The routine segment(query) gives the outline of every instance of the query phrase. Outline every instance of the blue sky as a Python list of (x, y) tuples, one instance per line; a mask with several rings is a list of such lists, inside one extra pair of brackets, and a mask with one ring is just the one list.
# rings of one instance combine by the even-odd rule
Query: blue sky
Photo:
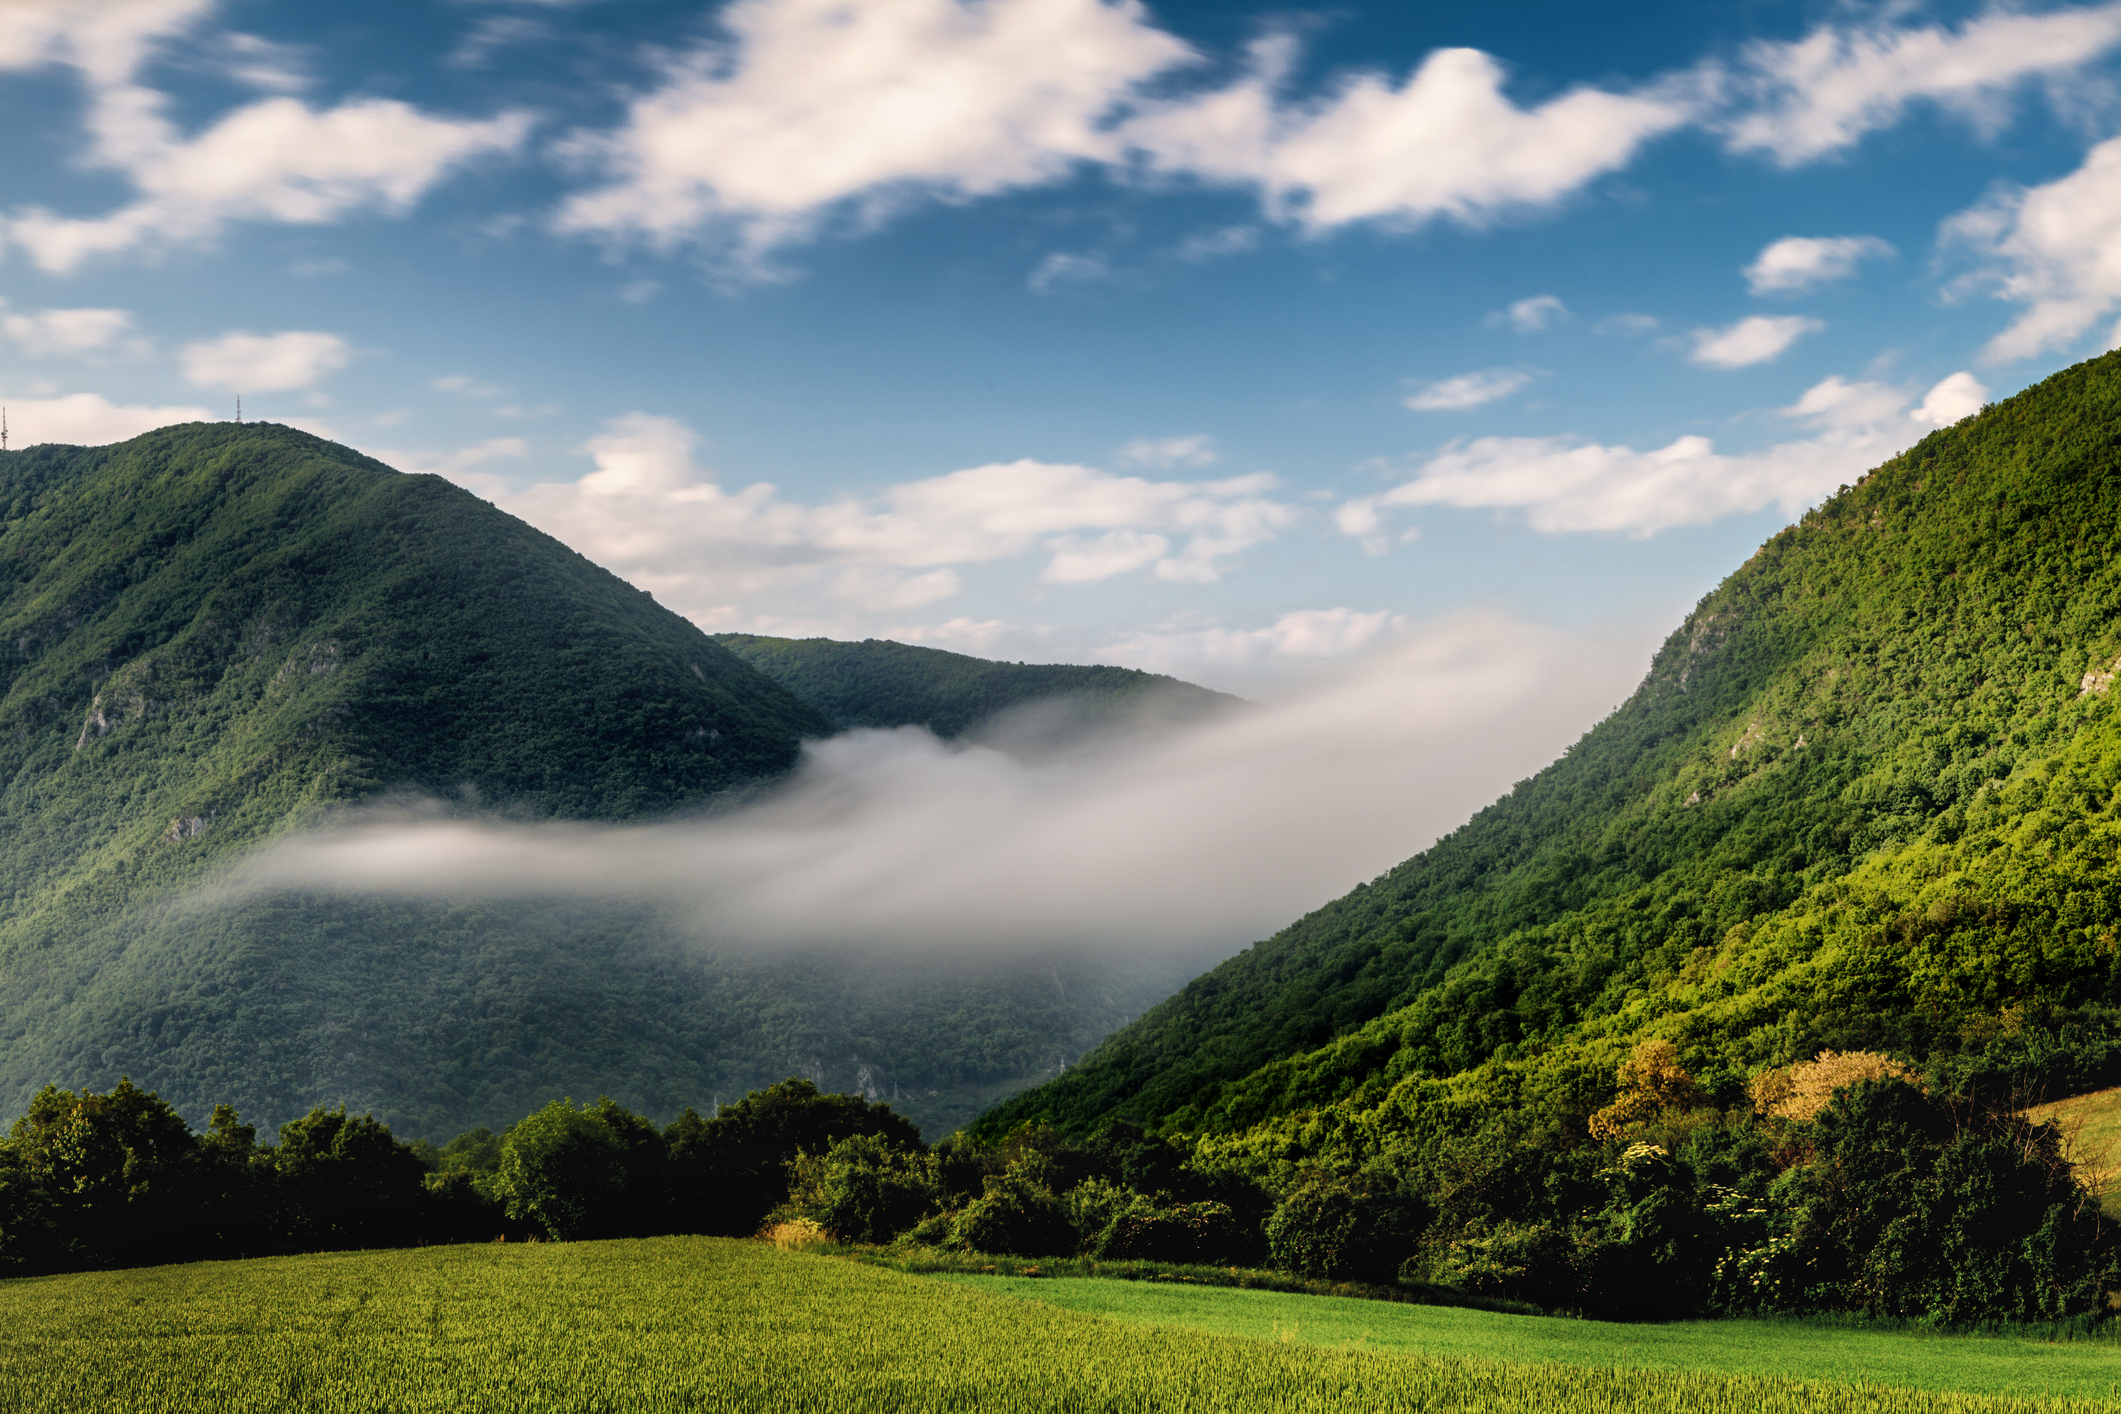
[(0, 225), (0, 380), (14, 441), (100, 442), (231, 409), (316, 430), (406, 469), (446, 473), (717, 630), (892, 637), (1029, 661), (1120, 661), (1256, 693), (1467, 618), (1600, 635), (1635, 653), (1800, 508), (1936, 427), (2113, 343), (2121, 303), (2121, 6), (1561, 5), (1263, 7), (1056, 0), (820, 0), (366, 3), (356, 8), (207, 0), (19, 0), (0, 8), (0, 110), (11, 136)]

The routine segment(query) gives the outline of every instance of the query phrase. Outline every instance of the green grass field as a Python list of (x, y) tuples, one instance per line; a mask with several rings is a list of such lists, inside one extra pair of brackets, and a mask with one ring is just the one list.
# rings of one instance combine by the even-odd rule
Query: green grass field
[[(671, 1238), (631, 1242), (484, 1246), (283, 1258), (0, 1282), (0, 1407), (63, 1414), (92, 1410), (541, 1411), (545, 1410), (1006, 1411), (1449, 1411), (1688, 1414), (1912, 1414), (1916, 1410), (1966, 1414), (2121, 1407), (2109, 1401), (2048, 1401), (1662, 1370), (1452, 1358), (1318, 1345), (1313, 1312), (1343, 1303), (1281, 1296), (1302, 1339), (1265, 1340), (1117, 1319), (1016, 1298), (993, 1284), (908, 1276), (839, 1259), (720, 1239)], [(1375, 1323), (1401, 1311), (1368, 1306)], [(1063, 1285), (1027, 1281), (1045, 1297)]]
[(1630, 1325), (1320, 1296), (1136, 1281), (957, 1276), (943, 1279), (1045, 1303), (1069, 1312), (1222, 1335), (1423, 1356), (1776, 1377), (2001, 1395), (2036, 1394), (2106, 1400), (2121, 1380), (2121, 1342), (2108, 1338), (2055, 1342), (2006, 1337), (1870, 1330), (1779, 1320), (1729, 1320)]

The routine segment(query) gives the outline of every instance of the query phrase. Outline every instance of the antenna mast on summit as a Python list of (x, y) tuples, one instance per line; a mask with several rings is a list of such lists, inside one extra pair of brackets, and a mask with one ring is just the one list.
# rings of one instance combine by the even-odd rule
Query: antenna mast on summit
[(0, 451), (7, 451), (7, 440), (6, 411), (4, 407), (0, 407)]
[(242, 424), (242, 411), (240, 394), (236, 398), (236, 415), (235, 419), (238, 424)]

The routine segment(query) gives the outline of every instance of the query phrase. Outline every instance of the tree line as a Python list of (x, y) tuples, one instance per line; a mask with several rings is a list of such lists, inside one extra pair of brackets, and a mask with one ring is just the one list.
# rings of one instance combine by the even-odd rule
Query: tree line
[(1424, 1163), (1278, 1164), (1239, 1148), (1114, 1122), (1086, 1137), (1026, 1124), (996, 1143), (955, 1135), (932, 1147), (891, 1108), (791, 1078), (706, 1118), (689, 1108), (664, 1128), (614, 1102), (554, 1101), (499, 1134), (476, 1128), (443, 1146), (398, 1140), (374, 1118), (318, 1108), (265, 1143), (225, 1105), (199, 1134), (156, 1095), (124, 1081), (106, 1093), (45, 1089), (0, 1145), (0, 1274), (12, 1275), (317, 1250), (517, 1239), (572, 1240), (682, 1233), (746, 1236), (794, 1222), (840, 1242), (924, 1246), (974, 1253), (1260, 1267), (1335, 1281), (1433, 1287), (1610, 1318), (1844, 1310), (1954, 1324), (2097, 1317), (2121, 1279), (2117, 1231), (2066, 1162), (2059, 1130), (1930, 1086), (1921, 1075), (1879, 1054), (1836, 1054), (1756, 1076), (1746, 1106), (1719, 1110), (1668, 1042), (1646, 1041), (1617, 1070), (1612, 1100), (1583, 1124), (1436, 1147)]

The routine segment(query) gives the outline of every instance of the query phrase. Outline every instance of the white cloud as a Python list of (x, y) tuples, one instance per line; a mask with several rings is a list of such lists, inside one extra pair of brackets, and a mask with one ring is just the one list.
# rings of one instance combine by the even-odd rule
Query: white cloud
[(727, 223), (750, 252), (811, 233), (823, 212), (856, 200), (873, 216), (917, 194), (954, 201), (1052, 181), (1083, 161), (1118, 161), (1123, 151), (1107, 120), (1139, 84), (1193, 57), (1185, 44), (1151, 25), (1134, 0), (992, 0), (975, 6), (954, 0), (737, 0), (720, 15), (730, 41), (673, 57), (658, 87), (636, 99), (618, 132), (576, 137), (572, 149), (616, 179), (568, 199), (557, 217), (560, 230), (672, 245)]
[(1102, 257), (1064, 252), (1054, 252), (1047, 255), (1032, 272), (1027, 281), (1028, 288), (1037, 293), (1047, 293), (1057, 288), (1073, 285), (1108, 283), (1117, 279), (1116, 273)]
[(33, 356), (80, 355), (109, 349), (125, 337), (132, 324), (130, 311), (107, 308), (55, 309), (7, 315), (0, 325), (8, 337)]
[[(1906, 446), (1916, 435), (1903, 412), (1912, 399), (1907, 390), (1874, 383), (1850, 383), (1836, 376), (1816, 384), (1781, 415), (1813, 426), (1816, 435), (1741, 454), (1720, 454), (1704, 436), (1684, 436), (1654, 451), (1556, 438), (1487, 437), (1452, 446), (1418, 466), (1415, 477), (1381, 494), (1346, 501), (1335, 512), (1336, 525), (1374, 554), (1388, 549), (1387, 512), (1397, 508), (1432, 506), (1519, 512), (1533, 529), (1544, 533), (1623, 532), (1638, 536), (1774, 506), (1793, 516)], [(1930, 398), (1944, 409), (1967, 390), (1957, 374), (1931, 389)]]
[[(562, 204), (559, 230), (668, 248), (690, 240), (724, 244), (751, 263), (777, 244), (810, 236), (835, 211), (870, 223), (913, 199), (964, 200), (1057, 181), (1089, 164), (1125, 170), (1137, 162), (1184, 178), (1257, 189), (1272, 215), (1316, 230), (1369, 219), (1412, 224), (1443, 216), (1471, 223), (1553, 203), (1628, 162), (1643, 142), (1689, 122), (1698, 105), (1679, 90), (1622, 94), (1581, 87), (1529, 109), (1504, 96), (1502, 67), (1479, 50), (1439, 49), (1402, 80), (1367, 72), (1345, 77), (1320, 101), (1291, 100), (1282, 91), (1295, 46), (1286, 35), (1256, 45), (1251, 71), (1220, 89), (1151, 96), (1148, 85), (1199, 59), (1186, 43), (1156, 26), (1132, 0), (739, 0), (720, 16), (729, 39), (676, 56), (615, 132), (576, 134), (565, 149), (606, 179)], [(1189, 260), (1249, 246), (1249, 228), (1235, 227), (1182, 248)]]
[(1011, 738), (944, 745), (920, 730), (849, 733), (811, 746), (797, 778), (762, 804), (713, 819), (628, 827), (482, 824), (457, 820), (389, 821), (287, 841), (250, 864), (239, 883), (251, 887), (346, 888), (447, 898), (574, 895), (668, 902), (701, 918), (701, 931), (726, 943), (967, 949), (989, 957), (1099, 946), (1234, 950), (1420, 850), (1556, 755), (1639, 679), (1655, 642), (1645, 633), (1612, 642), (1487, 614), (1421, 625), (1281, 700), (1187, 726), (1098, 738), (1061, 759), (1010, 756)]
[(1732, 148), (1767, 152), (1786, 167), (1817, 159), (1855, 144), (1864, 134), (1894, 124), (1912, 102), (1929, 99), (1993, 126), (2012, 87), (2036, 76), (2056, 76), (2079, 68), (2121, 42), (2121, 7), (2110, 4), (2028, 15), (1995, 8), (1957, 27), (1874, 24), (1845, 28), (1826, 25), (1794, 42), (1760, 42), (1749, 46), (1732, 76), (1740, 107), (1725, 125)]
[(57, 62), (79, 67), (95, 84), (116, 85), (130, 78), (157, 44), (187, 32), (214, 9), (218, 0), (123, 0), (18, 0), (0, 7), (0, 70), (26, 70)]
[(1522, 334), (1543, 331), (1557, 321), (1568, 318), (1570, 313), (1562, 300), (1550, 293), (1517, 300), (1504, 310), (1491, 312), (1483, 322), (1490, 327), (1507, 326)]
[(529, 444), (521, 437), (500, 437), (486, 440), (443, 456), (376, 446), (369, 454), (403, 472), (437, 474), (486, 492), (505, 489), (505, 483), (472, 472), (474, 468), (492, 460), (525, 456), (529, 450)]
[(171, 424), (215, 420), (215, 414), (196, 406), (155, 406), (114, 404), (99, 394), (77, 393), (58, 397), (0, 399), (7, 409), (11, 446), (19, 448), (41, 443), (100, 445), (122, 441)]
[(1798, 293), (1817, 285), (1849, 277), (1864, 258), (1888, 258), (1896, 253), (1890, 244), (1874, 236), (1812, 238), (1791, 236), (1770, 243), (1743, 272), (1753, 294)]
[(1163, 438), (1143, 438), (1131, 440), (1118, 450), (1115, 459), (1120, 465), (1151, 469), (1169, 469), (1179, 467), (1198, 468), (1214, 464), (1219, 458), (1213, 444), (1213, 438), (1205, 433)]
[(1422, 385), (1416, 392), (1405, 399), (1405, 405), (1412, 409), (1427, 411), (1456, 411), (1468, 409), (1509, 396), (1529, 384), (1533, 375), (1522, 370), (1498, 368), (1475, 372)]
[(1728, 369), (1749, 366), (1773, 360), (1804, 335), (1825, 328), (1821, 321), (1801, 316), (1750, 316), (1722, 329), (1700, 329), (1693, 333), (1692, 361), (1705, 366)]
[[(4, 219), (5, 236), (44, 270), (67, 273), (93, 257), (209, 240), (232, 220), (311, 224), (335, 221), (360, 210), (402, 213), (448, 172), (477, 156), (519, 148), (530, 127), (528, 115), (510, 113), (484, 122), (436, 118), (395, 100), (360, 99), (321, 112), (288, 95), (268, 98), (228, 112), (197, 135), (184, 136), (167, 115), (167, 97), (134, 81), (155, 46), (191, 27), (213, 8), (210, 4), (155, 0), (23, 3), (0, 6), (0, 69), (28, 69), (56, 63), (78, 68), (89, 86), (87, 164), (123, 174), (139, 192), (138, 199), (104, 216), (80, 219), (32, 206)], [(238, 45), (230, 52), (259, 79), (258, 51)]]
[(2068, 344), (2121, 305), (2121, 137), (2094, 146), (2078, 169), (2055, 181), (2028, 189), (2007, 189), (1945, 223), (1944, 238), (1986, 255), (1991, 263), (1971, 281), (1990, 285), (2000, 299), (2028, 306), (2023, 315), (1985, 346), (1982, 357), (1990, 361), (2021, 360)]
[(1437, 49), (1400, 83), (1374, 72), (1350, 76), (1321, 102), (1284, 105), (1277, 94), (1294, 58), (1293, 40), (1281, 36), (1256, 46), (1254, 72), (1223, 90), (1151, 104), (1123, 130), (1154, 168), (1209, 181), (1256, 186), (1274, 215), (1319, 230), (1366, 219), (1412, 224), (1444, 216), (1476, 224), (1516, 210), (1551, 205), (1628, 162), (1643, 142), (1687, 123), (1692, 105), (1676, 94), (1619, 94), (1581, 87), (1527, 110), (1503, 95), (1504, 72), (1491, 56), (1471, 48)]
[(1990, 390), (1965, 370), (1947, 376), (1931, 388), (1920, 405), (1909, 414), (1912, 421), (1932, 426), (1946, 426), (1978, 413), (1989, 400)]
[(956, 651), (978, 653), (988, 649), (1008, 632), (1010, 626), (1001, 620), (975, 620), (964, 615), (937, 625), (903, 625), (887, 628), (882, 636), (900, 642), (944, 646)]
[(872, 612), (899, 612), (956, 594), (961, 567), (1021, 559), (1040, 562), (1039, 578), (1049, 584), (1080, 584), (1140, 571), (1171, 582), (1213, 582), (1241, 552), (1271, 540), (1296, 519), (1296, 510), (1269, 497), (1273, 478), (1255, 475), (1212, 481), (1155, 481), (1081, 466), (1024, 460), (976, 467), (889, 487), (875, 495), (807, 505), (783, 499), (770, 484), (727, 491), (693, 462), (694, 433), (674, 419), (635, 413), (616, 420), (587, 446), (597, 469), (572, 483), (543, 483), (515, 493), (473, 472), (460, 477), (507, 509), (694, 616), (727, 623), (740, 602), (783, 615), (821, 595)]
[(1101, 649), (1096, 656), (1105, 661), (1145, 667), (1178, 675), (1192, 674), (1209, 665), (1219, 668), (1252, 667), (1277, 659), (1334, 659), (1351, 657), (1373, 646), (1387, 629), (1406, 627), (1406, 620), (1388, 610), (1362, 612), (1338, 606), (1330, 609), (1290, 611), (1263, 628), (1235, 629), (1213, 624), (1198, 628), (1139, 631), (1125, 636)]
[(185, 377), (196, 386), (219, 388), (237, 392), (266, 392), (308, 387), (332, 371), (345, 367), (353, 352), (341, 337), (318, 331), (288, 331), (268, 336), (233, 330), (217, 338), (185, 345), (179, 353)]

